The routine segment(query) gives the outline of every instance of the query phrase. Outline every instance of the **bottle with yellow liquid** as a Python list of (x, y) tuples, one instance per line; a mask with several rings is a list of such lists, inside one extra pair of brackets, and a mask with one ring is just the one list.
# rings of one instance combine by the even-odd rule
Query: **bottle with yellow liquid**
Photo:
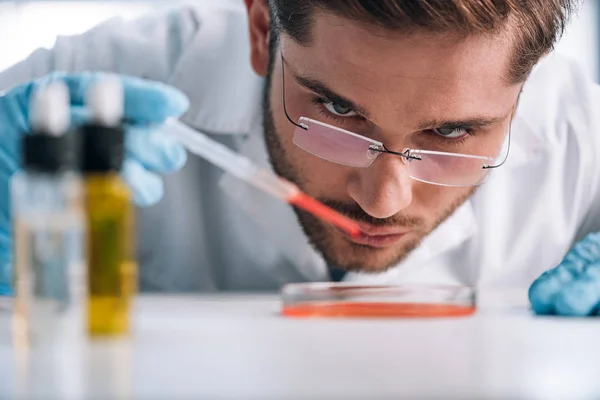
[(107, 336), (128, 334), (130, 330), (130, 316), (137, 285), (137, 265), (135, 260), (134, 227), (134, 209), (129, 188), (119, 174), (123, 164), (125, 132), (121, 122), (123, 110), (123, 91), (119, 80), (102, 80), (89, 89), (87, 100), (87, 104), (92, 114), (92, 122), (82, 127), (82, 167), (84, 178), (88, 233), (88, 330), (91, 336)]

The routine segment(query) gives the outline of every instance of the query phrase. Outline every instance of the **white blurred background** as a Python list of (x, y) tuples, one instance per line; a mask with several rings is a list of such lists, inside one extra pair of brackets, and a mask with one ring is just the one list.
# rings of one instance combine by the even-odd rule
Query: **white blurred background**
[[(146, 12), (154, 11), (162, 7), (173, 6), (177, 0), (151, 1), (90, 1), (80, 0), (58, 1), (20, 1), (0, 0), (0, 43), (0, 71), (22, 59), (38, 47), (51, 47), (58, 35), (68, 35), (80, 33), (110, 18), (117, 17), (132, 19)], [(594, 80), (600, 81), (600, 36), (598, 27), (600, 20), (600, 6), (598, 0), (586, 0), (582, 9), (572, 23), (567, 33), (557, 47), (557, 51), (577, 60)], [(226, 1), (224, 0), (195, 0), (199, 1)]]
[[(160, 2), (126, 1), (0, 1), (0, 39), (0, 71), (28, 56), (32, 51), (40, 47), (52, 47), (57, 37), (61, 35), (69, 35), (81, 33), (102, 22), (114, 17), (120, 17), (126, 19), (131, 19), (162, 6)], [(171, 0), (161, 3), (173, 3)]]

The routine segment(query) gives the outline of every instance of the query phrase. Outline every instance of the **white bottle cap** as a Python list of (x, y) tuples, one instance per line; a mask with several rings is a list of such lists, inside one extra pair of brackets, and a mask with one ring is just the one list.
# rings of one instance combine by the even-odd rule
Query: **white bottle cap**
[(94, 83), (87, 92), (86, 103), (91, 111), (93, 121), (102, 125), (111, 127), (120, 125), (124, 111), (124, 92), (121, 80), (115, 76), (107, 76)]
[(70, 121), (70, 104), (69, 91), (65, 83), (60, 81), (56, 81), (38, 89), (32, 96), (30, 107), (30, 124), (33, 131), (42, 132), (55, 136), (59, 136), (65, 133), (69, 129)]

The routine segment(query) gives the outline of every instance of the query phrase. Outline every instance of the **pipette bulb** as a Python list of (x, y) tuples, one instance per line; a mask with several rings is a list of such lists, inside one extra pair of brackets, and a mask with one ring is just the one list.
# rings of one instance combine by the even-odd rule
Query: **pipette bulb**
[(94, 122), (107, 127), (114, 127), (120, 125), (124, 112), (124, 92), (121, 80), (117, 77), (113, 76), (107, 76), (100, 79), (90, 87), (87, 93), (86, 103), (91, 111)]
[(53, 136), (59, 136), (66, 132), (69, 128), (70, 122), (70, 105), (69, 92), (66, 84), (60, 81), (56, 81), (49, 84), (36, 90), (32, 98), (31, 103), (30, 124), (33, 131), (42, 133)]

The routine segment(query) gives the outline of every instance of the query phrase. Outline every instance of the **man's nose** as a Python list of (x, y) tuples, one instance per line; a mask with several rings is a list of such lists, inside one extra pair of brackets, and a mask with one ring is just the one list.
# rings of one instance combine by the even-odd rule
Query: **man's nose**
[(374, 217), (380, 219), (391, 217), (409, 206), (412, 201), (412, 187), (413, 181), (409, 176), (406, 166), (399, 157), (383, 154), (368, 168), (359, 171), (350, 181), (347, 189), (349, 194), (365, 212)]

